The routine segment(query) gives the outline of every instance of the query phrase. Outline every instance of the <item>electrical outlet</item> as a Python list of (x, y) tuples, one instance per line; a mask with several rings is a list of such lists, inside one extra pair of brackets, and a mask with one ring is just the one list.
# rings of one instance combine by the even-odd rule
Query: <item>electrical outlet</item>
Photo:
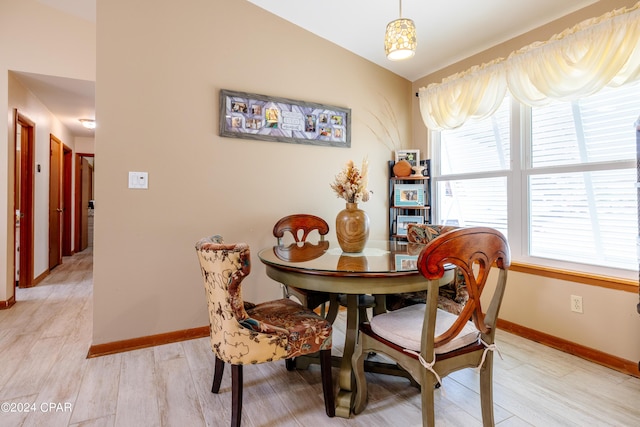
[(570, 299), (571, 305), (571, 310), (572, 312), (583, 313), (583, 300), (581, 296), (571, 295)]

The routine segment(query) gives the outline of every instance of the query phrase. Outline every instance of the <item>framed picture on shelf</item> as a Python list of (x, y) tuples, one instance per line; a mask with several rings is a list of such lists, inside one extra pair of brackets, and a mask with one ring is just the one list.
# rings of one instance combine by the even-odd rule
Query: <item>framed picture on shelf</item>
[(396, 163), (402, 160), (406, 160), (413, 166), (420, 165), (420, 150), (397, 150), (395, 153), (395, 161)]
[(423, 216), (415, 215), (417, 216), (409, 215), (398, 215), (396, 225), (396, 234), (400, 236), (407, 236), (407, 228), (408, 224), (424, 224), (424, 220)]
[(425, 160), (422, 160), (419, 164), (425, 168), (422, 173), (424, 177), (425, 176), (430, 176), (430, 168), (431, 170), (430, 160), (429, 159)]
[(413, 255), (395, 254), (395, 265), (396, 271), (402, 271), (417, 270), (417, 263), (418, 255)]
[(407, 207), (416, 206), (425, 206), (425, 201), (424, 186), (421, 184), (394, 184), (394, 205), (397, 206)]

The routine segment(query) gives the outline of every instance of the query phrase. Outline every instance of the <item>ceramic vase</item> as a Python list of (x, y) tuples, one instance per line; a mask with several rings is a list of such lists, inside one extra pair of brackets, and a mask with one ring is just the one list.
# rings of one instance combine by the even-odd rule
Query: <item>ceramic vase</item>
[(344, 253), (357, 253), (362, 252), (366, 244), (369, 234), (369, 218), (365, 211), (359, 209), (357, 203), (346, 203), (346, 208), (338, 213), (336, 219), (336, 233), (339, 244)]

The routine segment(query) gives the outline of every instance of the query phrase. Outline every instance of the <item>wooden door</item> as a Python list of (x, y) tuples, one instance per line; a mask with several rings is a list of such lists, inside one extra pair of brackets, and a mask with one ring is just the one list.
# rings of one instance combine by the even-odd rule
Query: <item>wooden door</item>
[(93, 179), (93, 167), (89, 160), (93, 158), (94, 154), (76, 153), (75, 190), (75, 232), (74, 243), (76, 252), (79, 252), (87, 248), (89, 244), (89, 235), (90, 231), (88, 225), (89, 224), (88, 213), (89, 200), (93, 200), (93, 189), (92, 185)]
[(91, 166), (86, 158), (82, 158), (81, 188), (82, 212), (81, 219), (82, 223), (81, 232), (81, 250), (88, 248), (89, 236), (89, 219), (88, 215), (89, 211), (88, 206), (91, 198), (92, 178), (92, 170)]
[(52, 135), (50, 137), (50, 154), (49, 217), (49, 270), (62, 263), (62, 215), (63, 211), (62, 200), (62, 143)]
[(72, 249), (72, 175), (72, 165), (73, 159), (72, 150), (63, 144), (63, 194), (62, 196), (63, 208), (62, 233), (62, 256), (69, 256), (73, 254)]
[(14, 268), (19, 288), (25, 288), (33, 286), (34, 258), (33, 248), (34, 222), (34, 167), (35, 123), (14, 110), (15, 129), (14, 133), (15, 153), (15, 190), (14, 195), (15, 217), (15, 231), (16, 235)]

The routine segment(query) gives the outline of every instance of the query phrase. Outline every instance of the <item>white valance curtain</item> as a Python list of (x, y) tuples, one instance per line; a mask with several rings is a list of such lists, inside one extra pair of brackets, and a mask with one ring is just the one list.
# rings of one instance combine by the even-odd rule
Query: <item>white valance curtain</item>
[(631, 8), (615, 10), (602, 16), (585, 21), (554, 36), (546, 42), (537, 42), (511, 53), (507, 59), (499, 58), (491, 62), (454, 75), (419, 90), (421, 116), (426, 126), (433, 130), (452, 129), (460, 126), (470, 119), (483, 119), (493, 114), (501, 104), (508, 89), (512, 96), (522, 103), (533, 106), (543, 105), (551, 100), (572, 100), (590, 95), (608, 85), (617, 86), (640, 79), (640, 2)]

